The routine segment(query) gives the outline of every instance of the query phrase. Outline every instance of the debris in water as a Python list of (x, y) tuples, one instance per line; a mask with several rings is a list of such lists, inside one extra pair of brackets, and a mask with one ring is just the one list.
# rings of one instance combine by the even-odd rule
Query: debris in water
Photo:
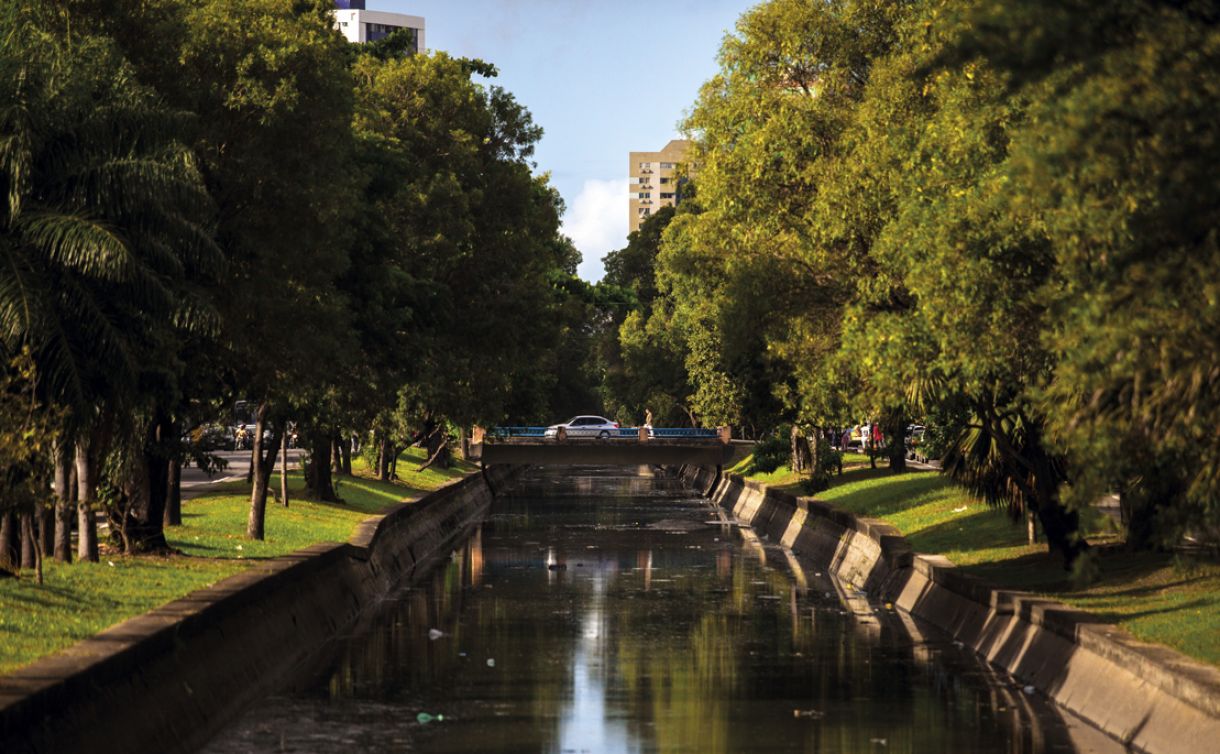
[(428, 635), (429, 639), (434, 641), (440, 638), (442, 638), (445, 634), (441, 631), (435, 628), (429, 629)]
[(563, 563), (552, 563), (548, 565), (548, 570), (557, 571), (566, 570), (567, 565)]
[(486, 662), (487, 666), (490, 668), (494, 668), (496, 664), (496, 662), (494, 658), (488, 658)]
[(1036, 689), (1033, 685), (1027, 685), (1023, 688), (1023, 692), (1028, 695), (1034, 694)]
[(885, 608), (888, 610), (893, 610), (894, 608), (893, 603), (888, 602), (886, 603), (885, 604)]
[(874, 743), (878, 744), (882, 746), (887, 746), (887, 738), (871, 738), (869, 743)]
[(818, 710), (814, 709), (803, 710), (794, 708), (793, 713), (794, 718), (799, 718), (820, 719), (824, 717), (824, 713)]
[(419, 712), (416, 718), (418, 723), (423, 724), (427, 724), (434, 721), (441, 722), (444, 720), (443, 714), (439, 714), (434, 716), (432, 714), (425, 712)]

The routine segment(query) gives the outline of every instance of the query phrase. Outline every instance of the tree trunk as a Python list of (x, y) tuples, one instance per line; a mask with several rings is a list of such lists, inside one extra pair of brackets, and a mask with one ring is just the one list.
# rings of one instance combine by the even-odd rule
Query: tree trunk
[(1037, 534), (1036, 523), (1037, 519), (1032, 511), (1026, 511), (1027, 535), (1027, 541), (1029, 545), (1033, 545), (1037, 543)]
[(20, 567), (24, 569), (33, 569), (36, 565), (36, 559), (37, 537), (33, 526), (34, 514), (30, 512), (21, 512), (20, 517), (20, 556), (21, 560)]
[(139, 461), (135, 469), (136, 478), (131, 480), (132, 515), (124, 517), (125, 546), (132, 552), (162, 552), (169, 549), (164, 534), (164, 523), (169, 487), (169, 467), (170, 455), (167, 451), (167, 445), (173, 436), (174, 424), (159, 411), (148, 431)]
[(53, 487), (56, 500), (55, 511), (55, 526), (53, 550), (55, 560), (65, 563), (70, 563), (72, 558), (71, 545), (73, 502), (72, 465), (73, 449), (70, 443), (62, 440), (56, 444), (54, 456), (55, 460)]
[(332, 439), (324, 434), (319, 434), (312, 439), (310, 454), (310, 470), (308, 482), (309, 488), (316, 497), (325, 501), (338, 501), (334, 490), (332, 475)]
[(431, 424), (425, 439), (424, 444), (427, 454), (428, 461), (419, 470), (435, 465), (440, 468), (448, 468), (450, 464), (450, 454), (446, 424), (443, 420)]
[(99, 562), (98, 552), (97, 529), (95, 513), (97, 456), (100, 452), (99, 443), (96, 437), (82, 439), (76, 444), (75, 457), (77, 484), (78, 537), (77, 558), (82, 561)]
[(344, 440), (341, 444), (342, 470), (342, 474), (348, 476), (352, 476), (352, 437), (345, 435)]
[(805, 460), (807, 456), (807, 444), (798, 426), (795, 422), (790, 429), (790, 467), (793, 472), (799, 475), (804, 472), (806, 464)]
[(167, 497), (163, 523), (165, 527), (182, 525), (181, 500), (181, 461), (177, 456), (168, 462), (167, 475)]
[(261, 401), (256, 413), (253, 459), (253, 484), (251, 494), (251, 506), (248, 520), (246, 536), (251, 539), (262, 540), (265, 535), (265, 522), (266, 502), (270, 478), (282, 438), (278, 433), (273, 434), (268, 445), (264, 449), (263, 434), (268, 424), (267, 418), (270, 408), (269, 402)]
[(388, 449), (387, 478), (390, 482), (397, 479), (397, 466), (400, 449), (395, 443), (391, 442)]
[(0, 515), (0, 567), (14, 571), (18, 570), (20, 555), (20, 538), (17, 514), (10, 510)]
[[(34, 530), (34, 522), (37, 517), (33, 514), (26, 514), (23, 518), (23, 541), (28, 540), (31, 546), (30, 561), (29, 566), (23, 565), (23, 567), (33, 568), (36, 573), (36, 581), (38, 585), (43, 585), (42, 553), (41, 544)], [(23, 548), (23, 559), (25, 558), (24, 547)]]
[(381, 436), (381, 432), (375, 432), (373, 438), (377, 445), (378, 450), (375, 474), (377, 478), (383, 480), (387, 479), (387, 449), (388, 443), (385, 437)]
[(288, 456), (288, 444), (287, 439), (288, 425), (286, 421), (283, 426), (282, 434), (284, 439), (281, 443), (280, 478), (281, 490), (281, 503), (283, 507), (288, 508), (289, 504)]
[(54, 507), (43, 505), (38, 508), (36, 516), (38, 547), (40, 553), (49, 553), (53, 551), (54, 543), (55, 513)]
[(893, 473), (901, 473), (906, 471), (906, 449), (905, 445), (906, 425), (906, 418), (904, 413), (900, 411), (894, 411), (888, 415), (888, 421), (885, 426), (885, 431), (889, 439), (888, 444), (889, 468)]

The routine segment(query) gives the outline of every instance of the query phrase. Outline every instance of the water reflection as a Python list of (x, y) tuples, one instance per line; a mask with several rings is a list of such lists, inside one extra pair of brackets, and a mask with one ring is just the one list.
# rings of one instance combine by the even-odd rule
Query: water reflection
[[(371, 629), (345, 641), (327, 677), (269, 701), (216, 739), (207, 751), (444, 751), (634, 752), (638, 751), (971, 752), (1120, 751), (1109, 739), (1064, 721), (1055, 711), (921, 626), (798, 562), (791, 553), (730, 526), (709, 525), (711, 510), (667, 479), (605, 470), (533, 474), (494, 506), (490, 519), (426, 582), (397, 595)], [(421, 723), (418, 714), (443, 715), (445, 720)]]

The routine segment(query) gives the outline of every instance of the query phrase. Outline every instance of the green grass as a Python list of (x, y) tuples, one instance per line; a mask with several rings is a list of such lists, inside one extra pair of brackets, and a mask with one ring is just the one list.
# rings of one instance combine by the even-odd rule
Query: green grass
[[(816, 497), (855, 514), (886, 520), (900, 530), (918, 552), (945, 556), (966, 571), (1001, 587), (1030, 591), (1051, 597), (1095, 614), (1101, 621), (1119, 624), (1142, 640), (1164, 644), (1196, 658), (1220, 665), (1220, 565), (1214, 561), (1185, 562), (1169, 554), (1127, 552), (1106, 519), (1095, 513), (1086, 520), (1096, 574), (1090, 585), (1081, 587), (1042, 544), (1028, 546), (1024, 524), (1011, 521), (1004, 513), (990, 508), (947, 479), (933, 472), (915, 472), (893, 475), (884, 469), (858, 468), (834, 479), (832, 487)], [(800, 493), (799, 480), (785, 468), (769, 474), (751, 477), (768, 484), (773, 479), (782, 487)]]
[[(104, 554), (99, 564), (77, 563), (65, 566), (48, 560), (44, 565), (45, 585), (38, 586), (28, 571), (19, 578), (0, 578), (0, 673), (6, 673), (43, 656), (65, 648), (108, 627), (237, 573), (261, 559), (285, 554), (321, 541), (346, 541), (357, 523), (399, 502), (416, 498), (470, 472), (475, 466), (461, 462), (446, 470), (413, 471), (422, 461), (422, 450), (408, 449), (398, 464), (400, 479), (391, 483), (372, 479), (363, 464), (354, 463), (355, 477), (336, 477), (341, 504), (303, 498), (303, 480), (298, 473), (289, 473), (290, 505), (285, 509), (269, 498), (265, 521), (265, 541), (251, 541), (244, 536), (249, 506), (249, 490), (243, 482), (226, 483), (205, 495), (183, 501), (183, 525), (167, 530), (167, 541), (182, 554), (163, 557)], [(279, 489), (279, 475), (272, 477), (271, 489)]]

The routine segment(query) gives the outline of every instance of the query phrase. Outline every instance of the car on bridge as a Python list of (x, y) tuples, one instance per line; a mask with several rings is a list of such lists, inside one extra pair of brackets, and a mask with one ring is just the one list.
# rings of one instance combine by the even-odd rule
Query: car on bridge
[(608, 439), (620, 434), (620, 424), (600, 416), (584, 415), (574, 417), (566, 422), (547, 427), (543, 436), (549, 439), (559, 438), (559, 429), (564, 428), (567, 438), (590, 437), (601, 439)]

